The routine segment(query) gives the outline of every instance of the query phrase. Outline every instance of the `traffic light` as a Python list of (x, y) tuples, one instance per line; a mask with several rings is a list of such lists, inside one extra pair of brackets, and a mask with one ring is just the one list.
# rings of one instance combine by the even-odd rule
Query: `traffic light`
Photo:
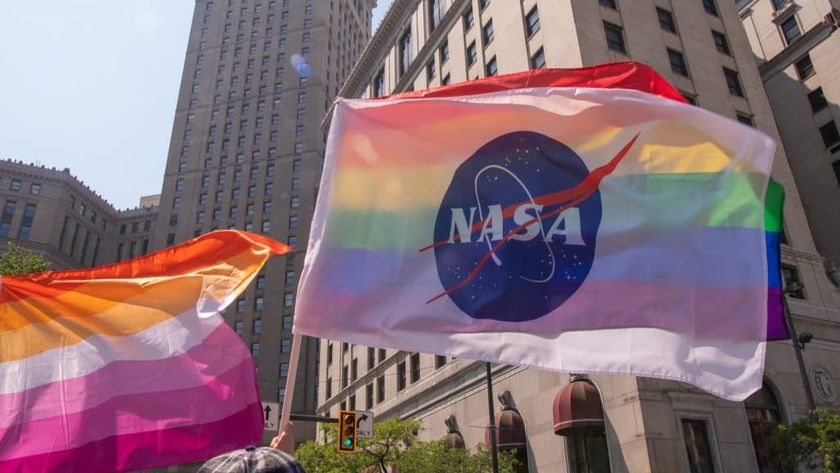
[(355, 452), (357, 439), (357, 417), (355, 411), (341, 411), (339, 417), (338, 446), (338, 452), (350, 453)]

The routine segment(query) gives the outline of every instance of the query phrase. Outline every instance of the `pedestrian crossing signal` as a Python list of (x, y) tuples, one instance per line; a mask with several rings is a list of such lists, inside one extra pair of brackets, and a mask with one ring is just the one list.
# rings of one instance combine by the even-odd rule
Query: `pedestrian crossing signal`
[(355, 411), (341, 411), (339, 417), (338, 446), (338, 452), (350, 453), (355, 452), (357, 440), (357, 419)]

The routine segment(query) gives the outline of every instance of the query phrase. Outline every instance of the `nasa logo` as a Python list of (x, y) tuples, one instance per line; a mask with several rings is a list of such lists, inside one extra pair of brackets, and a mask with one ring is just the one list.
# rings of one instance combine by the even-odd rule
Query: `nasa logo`
[(585, 190), (589, 171), (579, 156), (567, 146), (542, 134), (522, 131), (510, 133), (494, 139), (480, 148), (456, 170), (437, 214), (434, 231), (434, 248), (438, 275), (445, 291), (429, 302), (446, 295), (464, 312), (474, 318), (516, 322), (532, 320), (541, 317), (560, 306), (580, 288), (591, 270), (602, 213), (601, 197), (597, 187)]

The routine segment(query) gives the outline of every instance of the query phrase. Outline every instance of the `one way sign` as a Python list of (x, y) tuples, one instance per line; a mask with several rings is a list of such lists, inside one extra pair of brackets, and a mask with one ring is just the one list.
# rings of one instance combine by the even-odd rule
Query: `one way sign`
[(372, 411), (357, 411), (357, 438), (373, 438), (373, 433), (374, 415)]
[(270, 430), (275, 431), (279, 429), (279, 417), (280, 411), (279, 404), (275, 402), (262, 402), (262, 407), (264, 418), (264, 430)]

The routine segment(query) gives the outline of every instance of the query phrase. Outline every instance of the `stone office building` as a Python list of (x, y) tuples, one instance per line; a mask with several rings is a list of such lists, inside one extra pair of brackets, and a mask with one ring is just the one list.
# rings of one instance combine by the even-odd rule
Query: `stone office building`
[[(758, 61), (761, 78), (764, 83), (789, 162), (800, 191), (800, 195), (817, 249), (830, 262), (840, 266), (840, 130), (840, 63), (837, 59), (840, 46), (840, 2), (833, 0), (743, 0), (738, 2), (738, 7), (753, 53)], [(839, 269), (835, 278), (840, 279)]]
[[(653, 66), (694, 104), (757, 127), (779, 140), (779, 133), (751, 49), (734, 2), (708, 0), (395, 0), (339, 94), (346, 97), (373, 97), (532, 68), (573, 67), (633, 59)], [(768, 348), (766, 386), (744, 403), (724, 401), (677, 382), (627, 376), (577, 376), (510, 366), (493, 366), (494, 391), (505, 394), (503, 406), (495, 405), (502, 442), (527, 449), (528, 472), (778, 472), (770, 455), (764, 421), (789, 422), (805, 414), (809, 405), (791, 342), (773, 342)], [(455, 416), (461, 436), (470, 449), (485, 439), (488, 412), (483, 363), (426, 354), (400, 352), (326, 341), (322, 341), (318, 413), (334, 415), (342, 408), (375, 410), (377, 418), (393, 416), (423, 420), (422, 439), (443, 438), (448, 431), (443, 420)], [(840, 387), (840, 291), (829, 282), (812, 237), (784, 149), (779, 146), (772, 176), (787, 188), (783, 258), (789, 302), (798, 331), (815, 334), (802, 353), (817, 406), (839, 407), (837, 392)]]

